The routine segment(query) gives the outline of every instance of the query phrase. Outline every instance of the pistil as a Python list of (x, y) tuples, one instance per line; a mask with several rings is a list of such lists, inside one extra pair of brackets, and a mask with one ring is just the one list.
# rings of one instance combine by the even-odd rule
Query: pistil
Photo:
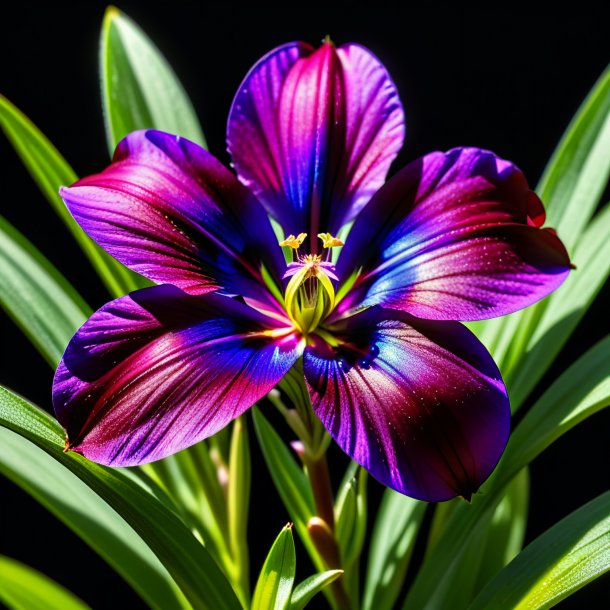
[[(280, 246), (293, 248), (293, 262), (289, 263), (283, 278), (290, 278), (285, 291), (285, 306), (287, 314), (304, 335), (313, 332), (323, 320), (328, 316), (335, 306), (335, 290), (332, 282), (339, 279), (335, 273), (335, 268), (327, 256), (325, 261), (322, 254), (312, 254), (300, 255), (298, 250), (308, 235), (301, 232), (298, 236), (290, 235), (285, 239), (279, 242)], [(330, 251), (330, 248), (343, 245), (342, 241), (328, 233), (317, 235), (323, 242), (323, 247)]]

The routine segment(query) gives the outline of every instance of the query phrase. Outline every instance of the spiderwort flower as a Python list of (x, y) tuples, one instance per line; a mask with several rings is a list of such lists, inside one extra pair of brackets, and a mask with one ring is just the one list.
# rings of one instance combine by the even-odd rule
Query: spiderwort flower
[[(199, 146), (180, 137), (153, 130), (131, 133), (119, 144), (110, 167), (60, 191), (73, 216), (94, 240), (124, 264), (158, 284), (112, 301), (93, 314), (69, 343), (54, 380), (54, 407), (68, 434), (68, 447), (100, 463), (125, 467), (163, 458), (215, 433), (269, 392), (301, 356), (314, 411), (342, 449), (386, 485), (417, 498), (439, 502), (458, 495), (469, 497), (492, 472), (508, 440), (510, 413), (508, 399), (498, 369), (481, 343), (460, 322), (508, 314), (540, 299), (563, 283), (571, 265), (565, 248), (552, 230), (543, 228), (544, 208), (517, 167), (487, 151), (471, 148), (432, 153), (408, 165), (384, 185), (387, 172), (403, 142), (404, 118), (396, 88), (379, 60), (359, 45), (334, 46), (327, 41), (318, 50), (299, 42), (274, 49), (254, 66), (237, 92), (228, 120), (228, 145), (237, 177)], [(280, 245), (269, 221), (270, 215), (283, 230)], [(292, 254), (288, 265), (283, 250)]]

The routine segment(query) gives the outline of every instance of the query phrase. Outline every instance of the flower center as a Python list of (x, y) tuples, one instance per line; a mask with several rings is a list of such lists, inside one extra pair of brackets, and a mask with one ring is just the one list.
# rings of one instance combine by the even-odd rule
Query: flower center
[(331, 312), (335, 305), (335, 290), (332, 282), (339, 279), (335, 273), (335, 267), (330, 261), (330, 248), (344, 245), (342, 241), (328, 233), (324, 233), (317, 235), (323, 242), (323, 246), (327, 251), (326, 256), (322, 254), (299, 254), (299, 249), (308, 234), (301, 233), (297, 236), (290, 235), (278, 244), (283, 247), (290, 247), (293, 251), (293, 262), (289, 263), (283, 279), (290, 278), (285, 291), (285, 308), (288, 315), (295, 325), (305, 335), (314, 331), (318, 326)]

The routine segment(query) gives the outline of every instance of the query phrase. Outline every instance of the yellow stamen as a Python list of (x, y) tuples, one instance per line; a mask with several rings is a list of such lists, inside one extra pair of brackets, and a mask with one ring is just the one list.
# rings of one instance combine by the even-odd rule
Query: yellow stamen
[(338, 238), (333, 236), (329, 233), (321, 233), (317, 235), (323, 242), (323, 248), (330, 248), (342, 246), (344, 245), (344, 242)]
[(279, 242), (279, 246), (284, 247), (289, 247), (295, 249), (295, 250), (299, 248), (307, 236), (307, 233), (301, 233), (295, 237), (292, 233), (285, 239)]

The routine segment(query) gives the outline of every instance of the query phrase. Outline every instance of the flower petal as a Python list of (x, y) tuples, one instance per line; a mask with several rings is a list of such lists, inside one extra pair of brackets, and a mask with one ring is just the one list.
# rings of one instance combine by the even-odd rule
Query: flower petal
[(342, 327), (335, 327), (334, 334), (344, 344), (333, 348), (321, 339), (305, 349), (304, 370), (315, 412), (341, 448), (383, 483), (402, 493), (427, 501), (443, 501), (459, 495), (469, 498), (494, 469), (507, 443), (510, 424), (509, 402), (498, 369), (481, 343), (460, 323), (421, 320), (402, 312), (373, 308), (342, 321)]
[(444, 320), (476, 320), (507, 314), (532, 304), (557, 288), (565, 280), (570, 268), (569, 256), (553, 230), (540, 228), (545, 216), (541, 201), (529, 189), (523, 174), (513, 165), (487, 151), (467, 148), (428, 155), (404, 168), (381, 189), (355, 222), (337, 263), (338, 277), (346, 278), (356, 268), (364, 269), (351, 293), (340, 306), (341, 312), (353, 307), (377, 304), (406, 311), (423, 318)]
[(317, 50), (303, 43), (293, 43), (279, 47), (261, 59), (251, 70), (237, 92), (230, 114), (227, 137), (229, 149), (241, 180), (253, 190), (272, 216), (280, 222), (287, 233), (309, 232), (312, 252), (318, 247), (314, 237), (321, 231), (335, 233), (353, 218), (381, 185), (404, 140), (404, 114), (395, 86), (384, 67), (372, 53), (361, 46), (350, 44), (337, 48), (327, 41)]
[(184, 138), (152, 130), (131, 133), (119, 143), (112, 164), (101, 173), (82, 179), (69, 188), (62, 188), (61, 194), (72, 214), (86, 232), (114, 257), (135, 271), (158, 283), (171, 283), (192, 294), (202, 294), (219, 288), (228, 293), (260, 296), (262, 288), (260, 267), (263, 263), (279, 281), (285, 267), (282, 255), (264, 209), (233, 175), (205, 150)]
[(96, 312), (73, 337), (56, 372), (53, 391), (53, 404), (59, 421), (67, 430), (69, 446), (95, 462), (116, 466), (135, 465), (159, 459), (191, 445), (215, 433), (270, 391), (294, 363), (302, 350), (299, 340), (286, 328), (232, 299), (216, 295), (192, 296), (166, 285), (141, 290), (111, 302)]

